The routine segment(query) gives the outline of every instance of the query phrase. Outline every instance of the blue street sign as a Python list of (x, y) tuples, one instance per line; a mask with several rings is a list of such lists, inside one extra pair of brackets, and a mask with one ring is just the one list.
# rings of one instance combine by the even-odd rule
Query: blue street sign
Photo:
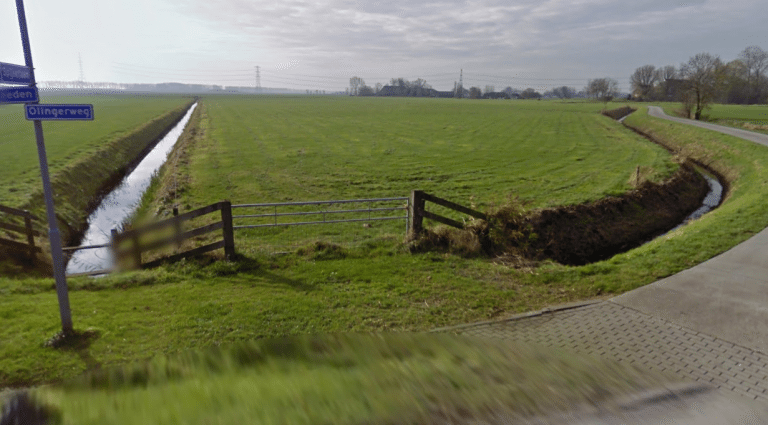
[(16, 65), (0, 62), (0, 83), (7, 84), (31, 84), (31, 76), (30, 69), (25, 66)]
[(26, 120), (62, 120), (66, 121), (73, 120), (93, 120), (93, 105), (87, 104), (72, 104), (68, 105), (48, 104), (44, 105), (37, 104), (33, 105), (25, 105)]
[(9, 103), (31, 103), (39, 101), (37, 89), (33, 87), (15, 87), (13, 88), (8, 88), (0, 89), (0, 104)]

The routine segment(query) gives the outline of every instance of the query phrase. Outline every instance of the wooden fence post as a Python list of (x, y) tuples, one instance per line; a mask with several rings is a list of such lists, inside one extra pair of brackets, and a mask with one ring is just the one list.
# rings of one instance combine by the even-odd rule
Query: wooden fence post
[(134, 232), (132, 235), (132, 251), (133, 257), (135, 264), (136, 269), (140, 269), (142, 265), (141, 252), (141, 248), (139, 238), (139, 232)]
[(231, 205), (231, 201), (226, 200), (221, 203), (221, 216), (223, 224), (223, 232), (225, 256), (227, 260), (234, 260), (235, 251), (232, 216)]
[(35, 248), (34, 235), (34, 231), (32, 227), (32, 222), (31, 217), (29, 211), (24, 211), (26, 215), (24, 217), (28, 246), (29, 244), (29, 255), (30, 259), (35, 259)]
[(424, 191), (418, 190), (413, 190), (411, 193), (409, 205), (410, 205), (410, 233), (409, 238), (416, 238), (423, 230), (423, 214), (425, 207)]
[[(176, 249), (179, 250), (181, 247), (182, 241), (180, 237), (182, 228), (181, 227), (181, 221), (177, 219), (174, 223), (174, 236), (176, 245)], [(174, 217), (178, 216), (179, 211), (177, 207), (174, 207), (172, 211)]]

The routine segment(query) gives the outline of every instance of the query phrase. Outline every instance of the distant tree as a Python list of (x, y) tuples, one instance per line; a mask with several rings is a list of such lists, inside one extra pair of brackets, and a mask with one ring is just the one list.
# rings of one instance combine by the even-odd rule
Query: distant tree
[(531, 88), (526, 88), (521, 94), (521, 96), (525, 99), (538, 99), (542, 97), (540, 93), (538, 93), (535, 89)]
[(722, 86), (720, 95), (717, 97), (717, 101), (720, 102), (735, 104), (743, 104), (750, 103), (752, 96), (751, 88), (749, 84), (749, 72), (744, 62), (737, 59), (726, 64), (724, 68)]
[(359, 91), (361, 87), (365, 85), (365, 83), (363, 79), (359, 77), (355, 76), (355, 77), (350, 78), (350, 95), (355, 96), (359, 95)]
[(568, 99), (572, 98), (576, 96), (576, 92), (575, 88), (566, 86), (560, 86), (562, 87), (557, 87), (552, 90), (552, 95), (561, 99)]
[(517, 91), (508, 86), (502, 92), (507, 94), (510, 98), (516, 98), (518, 94)]
[(482, 96), (482, 92), (480, 88), (478, 87), (474, 87), (474, 86), (469, 89), (469, 98), (472, 99), (480, 99)]
[(492, 85), (486, 85), (484, 90), (483, 93), (486, 94), (491, 93), (495, 91), (495, 87)]
[(379, 93), (383, 87), (381, 83), (376, 83), (374, 91), (376, 92), (374, 93)]
[(764, 101), (766, 90), (768, 89), (765, 74), (768, 69), (768, 52), (757, 46), (750, 46), (740, 53), (739, 59), (744, 65), (747, 71), (746, 82), (750, 90), (749, 103), (758, 103)]
[(371, 86), (364, 85), (363, 86), (359, 88), (358, 95), (359, 96), (372, 96), (375, 94), (373, 88), (369, 87)]
[(391, 87), (392, 86), (399, 87), (407, 87), (407, 83), (405, 79), (401, 78), (392, 78), (390, 82)]
[(645, 65), (636, 69), (634, 73), (630, 76), (630, 81), (633, 95), (641, 99), (646, 100), (650, 98), (653, 89), (659, 75), (654, 65)]
[(672, 79), (677, 79), (678, 75), (677, 69), (672, 65), (665, 65), (667, 66), (660, 67), (656, 70), (657, 74), (657, 81), (663, 82)]
[(700, 121), (703, 110), (709, 107), (716, 97), (721, 86), (724, 73), (724, 67), (718, 56), (714, 56), (708, 53), (699, 53), (689, 59), (688, 63), (683, 63), (680, 68), (680, 76), (686, 81), (683, 88), (682, 99), (684, 108), (690, 117)]
[(461, 84), (455, 84), (454, 91), (454, 97), (457, 98), (462, 98), (466, 97), (467, 91)]
[(618, 94), (618, 81), (612, 78), (606, 77), (602, 78), (598, 78), (593, 80), (589, 80), (585, 90), (588, 96), (607, 103)]

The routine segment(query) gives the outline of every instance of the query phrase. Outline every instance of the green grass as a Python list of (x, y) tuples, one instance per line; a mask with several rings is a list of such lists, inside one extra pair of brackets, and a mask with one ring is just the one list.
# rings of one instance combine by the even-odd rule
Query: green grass
[[(94, 154), (112, 141), (124, 136), (131, 131), (154, 118), (180, 106), (188, 100), (178, 96), (111, 96), (71, 97), (51, 96), (43, 94), (40, 103), (89, 103), (94, 105), (94, 121), (80, 122), (44, 122), (43, 126), (50, 173), (54, 176), (72, 163)], [(3, 126), (3, 131), (0, 135), (0, 147), (2, 147), (2, 167), (0, 167), (0, 204), (16, 207), (23, 205), (31, 193), (39, 191), (40, 183), (39, 165), (34, 131), (32, 122), (25, 119), (22, 105), (1, 105), (0, 110), (0, 121)]]
[(415, 424), (492, 419), (501, 415), (518, 418), (587, 406), (606, 408), (617, 398), (639, 390), (657, 389), (669, 382), (668, 378), (611, 361), (601, 361), (548, 348), (441, 334), (381, 334), (377, 335), (337, 335), (285, 338), (185, 353), (167, 358), (157, 358), (147, 363), (98, 371), (60, 386), (39, 388), (33, 392), (36, 399), (58, 412), (62, 424), (233, 424)]
[(717, 124), (730, 126), (768, 134), (768, 105), (729, 105), (715, 104), (708, 112), (707, 120)]
[[(520, 269), (482, 258), (469, 259), (443, 253), (407, 254), (395, 239), (376, 240), (354, 249), (336, 249), (320, 245), (286, 256), (264, 257), (253, 252), (246, 237), (235, 235), (239, 258), (233, 262), (183, 262), (149, 271), (125, 273), (98, 279), (70, 279), (72, 309), (76, 329), (94, 329), (99, 335), (85, 351), (46, 348), (42, 344), (60, 329), (53, 279), (0, 279), (0, 317), (5, 325), (0, 334), (0, 385), (24, 385), (58, 381), (96, 367), (149, 358), (159, 354), (270, 337), (335, 332), (423, 331), (449, 325), (498, 318), (548, 305), (599, 297), (631, 290), (709, 259), (768, 226), (768, 212), (763, 205), (768, 193), (768, 150), (758, 145), (679, 124), (653, 119), (642, 109), (628, 118), (627, 123), (673, 145), (683, 154), (710, 165), (732, 182), (727, 201), (717, 210), (665, 237), (606, 261), (574, 268), (547, 262)], [(218, 162), (219, 170), (236, 168), (235, 154), (227, 149), (215, 150), (211, 146), (241, 143), (215, 134), (217, 123), (202, 116), (197, 140), (189, 150), (187, 159), (179, 162), (177, 172), (192, 171), (203, 164), (202, 157)], [(220, 184), (194, 171), (188, 191), (179, 196), (196, 205), (208, 200), (205, 189)], [(573, 109), (573, 114), (596, 115), (601, 106), (551, 103), (555, 110)], [(250, 191), (247, 177), (233, 180), (234, 190)], [(257, 155), (242, 151), (243, 168)], [(547, 102), (529, 103), (544, 112)], [(509, 103), (498, 102), (486, 107), (511, 107)], [(219, 200), (222, 193), (213, 189), (209, 197)], [(607, 134), (626, 134), (618, 127)], [(613, 126), (611, 122), (596, 121), (601, 126)], [(416, 105), (432, 105), (426, 100)], [(395, 109), (397, 103), (385, 103)]]
[[(664, 151), (599, 113), (603, 104), (523, 101), (515, 102), (460, 101), (449, 99), (412, 99), (325, 97), (210, 97), (203, 102), (199, 126), (205, 134), (193, 145), (187, 165), (175, 173), (192, 181), (174, 202), (186, 210), (229, 198), (234, 204), (390, 197), (407, 197), (414, 188), (482, 210), (507, 202), (513, 196), (533, 208), (586, 202), (626, 192), (637, 166), (642, 166), (648, 180), (661, 181), (678, 167)], [(294, 246), (309, 243), (321, 236), (321, 232), (339, 232), (335, 226), (241, 231), (244, 252), (281, 241), (290, 241)], [(365, 230), (359, 223), (346, 226), (343, 232), (361, 241), (384, 234), (403, 238), (405, 221), (380, 222)], [(441, 211), (451, 218), (462, 219), (451, 212)], [(259, 223), (244, 219), (236, 224)]]

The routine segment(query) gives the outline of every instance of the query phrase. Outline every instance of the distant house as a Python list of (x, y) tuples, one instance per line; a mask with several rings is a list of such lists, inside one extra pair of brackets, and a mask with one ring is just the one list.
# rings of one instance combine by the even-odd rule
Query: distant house
[(482, 98), (485, 99), (510, 99), (510, 95), (508, 93), (504, 92), (490, 92), (483, 94)]
[(443, 92), (430, 88), (388, 85), (383, 87), (375, 96), (384, 96), (415, 97), (429, 97), (450, 98), (454, 97), (454, 91)]

